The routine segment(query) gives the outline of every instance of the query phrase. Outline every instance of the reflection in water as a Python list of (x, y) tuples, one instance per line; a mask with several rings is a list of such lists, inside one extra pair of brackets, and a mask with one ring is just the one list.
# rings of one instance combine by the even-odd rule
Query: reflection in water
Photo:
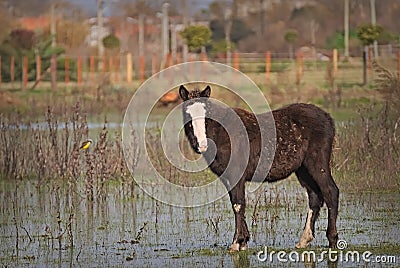
[(232, 258), (234, 265), (235, 268), (249, 268), (250, 266), (250, 262), (248, 254), (245, 252), (241, 252), (233, 254), (232, 253)]
[[(22, 265), (71, 267), (116, 266), (194, 266), (207, 267), (211, 266), (230, 267), (279, 266), (279, 262), (268, 263), (258, 261), (255, 253), (267, 246), (276, 249), (292, 250), (301, 233), (307, 210), (307, 199), (296, 181), (267, 185), (259, 191), (248, 195), (247, 222), (253, 227), (248, 251), (231, 255), (226, 251), (234, 233), (233, 214), (227, 197), (209, 205), (195, 208), (183, 208), (171, 206), (155, 201), (138, 189), (132, 181), (120, 181), (96, 182), (93, 186), (93, 200), (86, 198), (86, 184), (80, 181), (50, 180), (39, 184), (35, 181), (24, 180), (20, 181), (2, 179), (0, 183), (0, 249), (2, 253), (0, 257), (0, 264), (4, 266), (18, 266)], [(386, 194), (347, 195), (343, 194), (339, 221), (340, 235), (350, 245), (378, 245), (382, 240), (389, 244), (397, 244), (399, 226), (398, 215), (400, 211), (398, 206), (399, 194)], [(311, 246), (320, 249), (325, 247), (326, 209), (321, 211), (321, 218), (316, 225), (316, 238)], [(315, 267), (316, 263), (292, 263), (291, 266), (302, 267)], [(338, 263), (329, 263), (328, 267), (337, 267)], [(181, 198), (196, 198), (187, 196)]]

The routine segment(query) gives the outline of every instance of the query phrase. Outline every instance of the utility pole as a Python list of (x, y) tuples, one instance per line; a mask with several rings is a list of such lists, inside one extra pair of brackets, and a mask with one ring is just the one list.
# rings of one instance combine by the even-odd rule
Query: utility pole
[(144, 16), (141, 12), (139, 15), (138, 21), (139, 27), (139, 39), (138, 37), (139, 45), (139, 55), (140, 57), (144, 56)]
[[(187, 5), (186, 0), (182, 0), (183, 14), (183, 22), (184, 28), (186, 28), (188, 24), (187, 15)], [(187, 62), (188, 60), (188, 48), (187, 44), (184, 43), (183, 46), (183, 62)]]
[(231, 43), (231, 37), (230, 39), (231, 34), (232, 22), (232, 11), (230, 7), (228, 7), (225, 11), (224, 17), (225, 21), (225, 34), (226, 50), (226, 55), (227, 59), (226, 60), (226, 64), (230, 66), (232, 63)]
[(177, 26), (173, 21), (171, 24), (170, 30), (171, 28), (171, 49), (172, 59), (176, 60), (177, 56)]
[(162, 6), (162, 52), (163, 60), (165, 63), (169, 50), (169, 41), (168, 43), (169, 37), (169, 24), (168, 11), (169, 3), (164, 3)]
[[(376, 13), (375, 4), (375, 0), (370, 0), (371, 12), (371, 21), (372, 25), (376, 26)], [(376, 39), (373, 44), (374, 50), (374, 55), (377, 60), (378, 57), (378, 44)]]
[(103, 20), (103, 0), (97, 0), (97, 38), (98, 52), (98, 56), (100, 57), (103, 55), (104, 49), (102, 42)]
[(260, 25), (259, 32), (259, 36), (262, 37), (265, 31), (265, 16), (266, 12), (265, 11), (264, 0), (260, 0), (259, 3), (260, 7), (259, 20)]
[(344, 53), (345, 59), (348, 59), (349, 55), (349, 0), (344, 0), (344, 50), (345, 48)]
[(55, 12), (55, 3), (51, 3), (50, 18), (50, 30), (52, 41), (51, 46), (54, 48), (56, 45), (56, 29)]

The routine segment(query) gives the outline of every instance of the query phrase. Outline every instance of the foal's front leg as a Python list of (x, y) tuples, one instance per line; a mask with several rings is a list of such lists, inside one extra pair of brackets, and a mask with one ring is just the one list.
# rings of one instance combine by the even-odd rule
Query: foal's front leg
[(241, 250), (247, 250), (247, 243), (250, 237), (247, 225), (245, 219), (245, 206), (246, 208), (245, 199), (245, 181), (243, 178), (236, 186), (229, 191), (230, 200), (231, 202), (235, 217), (235, 232), (232, 244), (229, 251), (233, 252)]

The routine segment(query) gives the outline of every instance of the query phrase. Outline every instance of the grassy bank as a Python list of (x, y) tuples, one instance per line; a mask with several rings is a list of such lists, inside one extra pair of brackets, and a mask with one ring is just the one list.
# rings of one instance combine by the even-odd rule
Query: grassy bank
[[(122, 150), (121, 137), (121, 128), (110, 127), (109, 122), (120, 124), (134, 89), (108, 87), (84, 91), (72, 88), (66, 88), (62, 91), (53, 92), (48, 89), (29, 91), (2, 91), (0, 114), (1, 131), (0, 136), (0, 172), (2, 177), (19, 179), (34, 178), (41, 180), (56, 178), (71, 180), (83, 179), (87, 182), (89, 191), (96, 184), (112, 179), (129, 177)], [(332, 164), (334, 175), (340, 187), (349, 191), (367, 190), (372, 191), (398, 191), (400, 187), (400, 133), (397, 106), (375, 89), (367, 89), (356, 86), (344, 89), (340, 92), (304, 86), (297, 88), (275, 86), (263, 90), (272, 107), (276, 108), (294, 101), (311, 102), (323, 107), (333, 115), (337, 124), (337, 131)], [(171, 182), (188, 186), (187, 175), (171, 166), (163, 155), (159, 137), (159, 132), (156, 127), (153, 132), (149, 132), (147, 143), (148, 151), (157, 170)], [(217, 89), (213, 94), (215, 98), (221, 99), (234, 106), (240, 103), (235, 96)], [(88, 138), (95, 140), (94, 146), (88, 151), (79, 150), (80, 143)], [(194, 181), (198, 184), (203, 184), (212, 179), (212, 174), (202, 172)], [(154, 113), (167, 114), (171, 107), (155, 106)], [(186, 141), (181, 141), (183, 151), (190, 154), (191, 150), (185, 147)], [(92, 122), (101, 122), (97, 127), (89, 127)], [(134, 140), (131, 148), (135, 147)]]

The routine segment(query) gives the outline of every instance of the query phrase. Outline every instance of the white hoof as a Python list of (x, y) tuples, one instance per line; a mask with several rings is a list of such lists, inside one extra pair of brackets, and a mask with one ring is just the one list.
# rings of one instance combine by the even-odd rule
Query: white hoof
[(240, 247), (239, 243), (232, 243), (232, 244), (229, 249), (229, 252), (235, 252), (239, 251)]
[(306, 248), (313, 239), (314, 238), (312, 233), (311, 226), (311, 219), (313, 211), (311, 210), (309, 210), (307, 220), (306, 225), (299, 242), (296, 244), (296, 248)]

